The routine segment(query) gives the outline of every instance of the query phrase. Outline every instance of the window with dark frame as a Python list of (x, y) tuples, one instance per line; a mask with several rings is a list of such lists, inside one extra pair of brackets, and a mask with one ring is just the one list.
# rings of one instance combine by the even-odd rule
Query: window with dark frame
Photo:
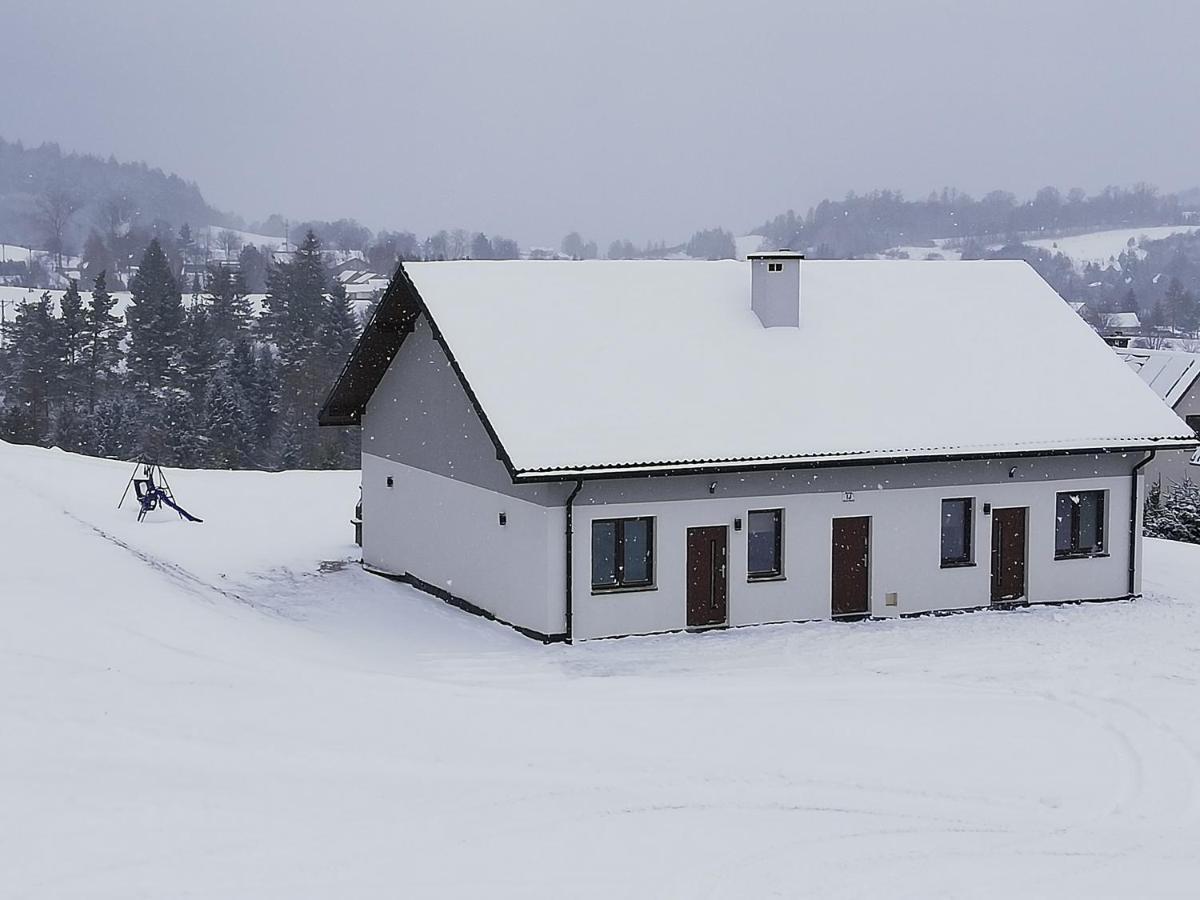
[(652, 516), (620, 519), (594, 520), (592, 524), (592, 591), (616, 590), (630, 588), (652, 587), (654, 574), (653, 559), (654, 528)]
[(1187, 426), (1192, 429), (1196, 436), (1200, 438), (1200, 415), (1187, 415), (1185, 419)]
[(754, 580), (777, 578), (782, 577), (782, 525), (783, 511), (779, 509), (749, 511), (747, 517), (747, 567), (749, 579)]
[(783, 269), (783, 263), (771, 262), (773, 263), (768, 263), (768, 272), (781, 272)]
[(1102, 555), (1104, 551), (1104, 513), (1105, 491), (1078, 491), (1057, 493), (1056, 502), (1055, 555), (1059, 559)]
[(973, 561), (973, 498), (955, 498), (943, 500), (941, 506), (941, 567), (953, 567), (971, 565)]

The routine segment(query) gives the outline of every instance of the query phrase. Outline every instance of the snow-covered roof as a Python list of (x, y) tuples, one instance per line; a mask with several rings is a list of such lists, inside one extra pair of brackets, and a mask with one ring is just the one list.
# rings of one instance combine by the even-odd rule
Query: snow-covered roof
[(429, 315), (516, 475), (632, 467), (660, 468), (756, 462), (789, 462), (1127, 448), (1190, 438), (1174, 415), (1023, 261), (924, 262), (920, 261), (804, 261), (800, 328), (764, 328), (751, 309), (751, 265), (734, 261), (445, 262), (406, 264), (380, 305), (380, 325), (367, 327), (358, 364), (353, 357), (322, 414), (329, 424), (356, 420), (400, 341), (385, 334), (404, 332), (395, 308), (409, 302)]
[(1117, 329), (1121, 330), (1138, 329), (1142, 326), (1136, 312), (1108, 313), (1104, 318), (1104, 324), (1106, 329)]
[(1166, 404), (1173, 408), (1200, 379), (1200, 354), (1170, 350), (1122, 349), (1118, 354)]

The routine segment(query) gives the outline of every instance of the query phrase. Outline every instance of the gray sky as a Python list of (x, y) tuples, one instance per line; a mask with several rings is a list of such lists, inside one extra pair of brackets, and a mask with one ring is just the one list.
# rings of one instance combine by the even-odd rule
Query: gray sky
[(1045, 184), (1089, 189), (1146, 180), (1168, 191), (1197, 184), (1200, 4), (1140, 2), (744, 2), (386, 2), (382, 0), (156, 0), (0, 0), (6, 89), (0, 93), (0, 136), (148, 162), (198, 182), (210, 202), (254, 220), (276, 210), (295, 218), (356, 217), (370, 226), (429, 231), (458, 225), (554, 245), (571, 228), (606, 243), (613, 238), (684, 240), (694, 229), (721, 224), (740, 233), (777, 212), (876, 187), (896, 187), (915, 197), (948, 184), (977, 195), (999, 187), (1025, 195)]

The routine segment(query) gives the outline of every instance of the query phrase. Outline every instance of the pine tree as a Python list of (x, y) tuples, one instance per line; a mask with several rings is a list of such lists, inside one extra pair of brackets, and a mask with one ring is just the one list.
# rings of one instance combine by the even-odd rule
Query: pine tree
[(278, 367), (274, 353), (269, 345), (263, 345), (257, 355), (252, 389), (246, 391), (248, 406), (254, 425), (254, 431), (257, 442), (256, 453), (262, 465), (272, 461), (269, 455), (272, 446), (279, 415), (280, 388)]
[(218, 373), (211, 381), (205, 396), (199, 422), (202, 439), (205, 450), (200, 461), (206, 466), (232, 469), (246, 467), (249, 457), (249, 433), (251, 429), (245, 411), (245, 401), (237, 387), (224, 373)]
[(61, 397), (63, 377), (63, 357), (60, 322), (53, 314), (50, 294), (44, 293), (39, 300), (20, 304), (13, 324), (9, 351), (11, 370), (4, 387), (8, 405), (24, 407), (27, 417), (19, 424), (21, 433), (35, 443), (42, 443), (51, 433), (53, 406)]
[(1192, 543), (1200, 543), (1200, 486), (1188, 479), (1165, 488), (1160, 483), (1152, 486), (1144, 514), (1144, 533), (1148, 536)]
[(88, 411), (93, 411), (100, 397), (111, 390), (116, 380), (118, 368), (122, 358), (121, 347), (124, 331), (122, 318), (114, 313), (115, 301), (107, 289), (106, 273), (102, 270), (95, 279), (90, 304), (83, 311), (84, 324), (81, 347), (82, 360), (85, 370), (83, 374), (85, 397)]
[(202, 305), (195, 305), (185, 313), (184, 326), (184, 338), (179, 360), (183, 388), (197, 409), (203, 403), (208, 383), (212, 377), (219, 358), (219, 348), (208, 310)]
[(129, 333), (129, 346), (127, 364), (130, 380), (136, 389), (158, 392), (175, 383), (183, 331), (184, 311), (179, 288), (159, 241), (156, 237), (151, 241), (143, 255), (138, 271), (130, 283), (132, 300), (126, 313)]
[(94, 280), (100, 272), (112, 270), (114, 266), (113, 254), (101, 235), (96, 230), (92, 230), (85, 243), (82, 258), (83, 275), (86, 279)]
[(477, 233), (472, 240), (470, 250), (471, 259), (481, 260), (492, 259), (494, 255), (491, 241), (482, 233)]
[(248, 335), (253, 312), (242, 277), (225, 266), (218, 266), (209, 269), (207, 300), (215, 335), (218, 340), (227, 344), (232, 344)]
[(323, 366), (312, 364), (320, 355), (320, 336), (329, 329), (330, 314), (325, 294), (327, 279), (319, 241), (310, 230), (291, 261), (280, 264), (270, 274), (263, 327), (267, 336), (275, 345), (278, 355), (280, 391), (280, 413), (295, 429), (295, 445), (302, 460), (314, 459), (317, 441), (315, 412), (327, 387)]
[(321, 367), (326, 384), (331, 385), (341, 371), (358, 337), (359, 325), (357, 314), (342, 284), (335, 282), (332, 287), (324, 311), (325, 315), (317, 336), (317, 362)]
[(61, 343), (62, 363), (62, 388), (64, 405), (74, 410), (85, 396), (85, 367), (83, 363), (83, 348), (86, 328), (82, 298), (75, 280), (71, 279), (67, 290), (60, 301), (59, 339)]

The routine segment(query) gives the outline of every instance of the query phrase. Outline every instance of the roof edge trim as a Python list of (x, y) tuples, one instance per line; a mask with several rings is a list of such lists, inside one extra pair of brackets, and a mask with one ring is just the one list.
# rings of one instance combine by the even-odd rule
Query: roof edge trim
[(655, 464), (636, 464), (518, 471), (514, 479), (518, 483), (528, 483), (607, 479), (642, 476), (733, 473), (874, 465), (886, 465), (931, 462), (951, 462), (1001, 459), (1132, 453), (1150, 450), (1194, 450), (1200, 447), (1200, 439), (1165, 438), (1143, 440), (1128, 444), (1028, 449), (1000, 451), (973, 452), (865, 454), (843, 454), (803, 457), (791, 457), (735, 461), (724, 460)]

